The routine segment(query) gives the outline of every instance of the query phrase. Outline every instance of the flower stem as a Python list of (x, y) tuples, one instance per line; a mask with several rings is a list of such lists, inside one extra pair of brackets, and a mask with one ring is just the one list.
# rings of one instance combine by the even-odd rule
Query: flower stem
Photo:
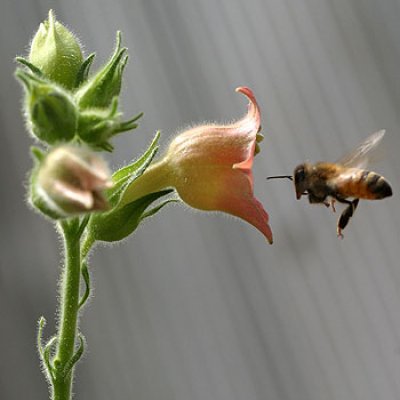
[(68, 370), (74, 355), (77, 335), (78, 322), (80, 283), (80, 269), (81, 265), (80, 248), (80, 236), (75, 229), (71, 229), (71, 225), (61, 224), (63, 234), (65, 254), (65, 263), (63, 273), (60, 301), (60, 318), (57, 336), (58, 337), (56, 353), (54, 359), (53, 400), (70, 400), (71, 398), (73, 375), (73, 366)]

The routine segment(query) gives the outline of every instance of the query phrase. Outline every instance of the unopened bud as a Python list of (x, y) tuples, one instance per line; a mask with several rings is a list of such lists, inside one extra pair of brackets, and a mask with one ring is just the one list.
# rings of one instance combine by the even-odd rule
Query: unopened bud
[(85, 148), (69, 146), (60, 146), (51, 151), (42, 162), (39, 168), (36, 179), (37, 192), (41, 197), (43, 202), (49, 208), (66, 217), (77, 214), (86, 212), (106, 210), (110, 207), (103, 191), (112, 186), (107, 167), (104, 161), (93, 152)]
[(39, 78), (28, 72), (22, 70), (18, 70), (16, 75), (24, 85), (26, 90), (26, 114), (29, 127), (34, 135), (40, 140), (50, 144), (54, 144), (71, 140), (75, 135), (77, 124), (77, 110), (73, 98), (63, 89), (58, 85)]
[(57, 21), (52, 10), (50, 10), (48, 19), (40, 24), (39, 28), (32, 41), (29, 57), (29, 62), (41, 70), (44, 76), (50, 80), (58, 83), (68, 89), (74, 88), (77, 81), (77, 76), (83, 62), (82, 52), (78, 41), (72, 33), (67, 28)]

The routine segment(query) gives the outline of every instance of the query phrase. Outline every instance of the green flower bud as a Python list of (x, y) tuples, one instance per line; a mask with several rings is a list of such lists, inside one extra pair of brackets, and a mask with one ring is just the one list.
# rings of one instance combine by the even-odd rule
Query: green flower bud
[(64, 26), (56, 20), (53, 11), (49, 10), (49, 19), (40, 24), (39, 28), (32, 41), (29, 57), (29, 62), (41, 70), (45, 77), (60, 84), (66, 88), (71, 89), (75, 87), (78, 73), (83, 62), (82, 52), (78, 41), (72, 33)]
[(78, 127), (77, 131), (80, 139), (93, 147), (111, 151), (114, 147), (107, 141), (113, 136), (119, 133), (133, 129), (137, 127), (136, 121), (141, 117), (142, 113), (128, 121), (121, 121), (121, 117), (122, 113), (118, 112), (118, 101), (115, 97), (110, 108), (106, 109), (93, 108), (82, 111), (79, 116)]
[(77, 124), (77, 110), (73, 98), (63, 89), (55, 83), (51, 83), (23, 70), (17, 70), (16, 75), (24, 85), (26, 90), (26, 114), (28, 125), (32, 132), (32, 134), (40, 140), (49, 144), (54, 144), (71, 140), (75, 135)]
[(112, 186), (108, 170), (104, 161), (89, 149), (71, 146), (60, 146), (52, 150), (41, 162), (32, 175), (31, 185), (35, 187), (31, 191), (35, 197), (31, 202), (47, 215), (53, 217), (67, 217), (82, 213), (108, 209), (109, 205), (103, 191)]
[(109, 61), (77, 91), (76, 96), (79, 105), (81, 109), (90, 108), (105, 108), (110, 106), (114, 98), (120, 94), (122, 77), (122, 74), (128, 58), (125, 54), (127, 48), (121, 48), (121, 33), (117, 32), (117, 41), (114, 53)]

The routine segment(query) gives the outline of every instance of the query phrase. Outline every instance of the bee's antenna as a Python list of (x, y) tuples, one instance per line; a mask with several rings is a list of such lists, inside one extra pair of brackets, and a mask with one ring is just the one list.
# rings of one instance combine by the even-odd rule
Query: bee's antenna
[(266, 178), (267, 180), (274, 179), (288, 179), (292, 181), (293, 181), (293, 176), (287, 175), (283, 175), (279, 176), (271, 176)]

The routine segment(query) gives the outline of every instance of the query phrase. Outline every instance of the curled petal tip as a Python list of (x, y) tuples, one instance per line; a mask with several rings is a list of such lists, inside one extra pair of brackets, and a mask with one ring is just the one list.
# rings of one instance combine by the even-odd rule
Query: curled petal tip
[(254, 93), (253, 92), (251, 89), (245, 86), (242, 86), (238, 87), (234, 90), (238, 93), (241, 93), (247, 97), (253, 104), (257, 104)]
[(256, 133), (258, 133), (260, 129), (260, 123), (261, 119), (260, 110), (257, 101), (253, 92), (250, 88), (244, 86), (240, 86), (235, 89), (235, 91), (244, 95), (248, 98), (249, 101), (248, 110), (247, 116), (245, 117), (257, 125)]
[(254, 96), (251, 89), (245, 86), (240, 86), (236, 88), (235, 91), (238, 92), (242, 93), (249, 97), (254, 97)]

